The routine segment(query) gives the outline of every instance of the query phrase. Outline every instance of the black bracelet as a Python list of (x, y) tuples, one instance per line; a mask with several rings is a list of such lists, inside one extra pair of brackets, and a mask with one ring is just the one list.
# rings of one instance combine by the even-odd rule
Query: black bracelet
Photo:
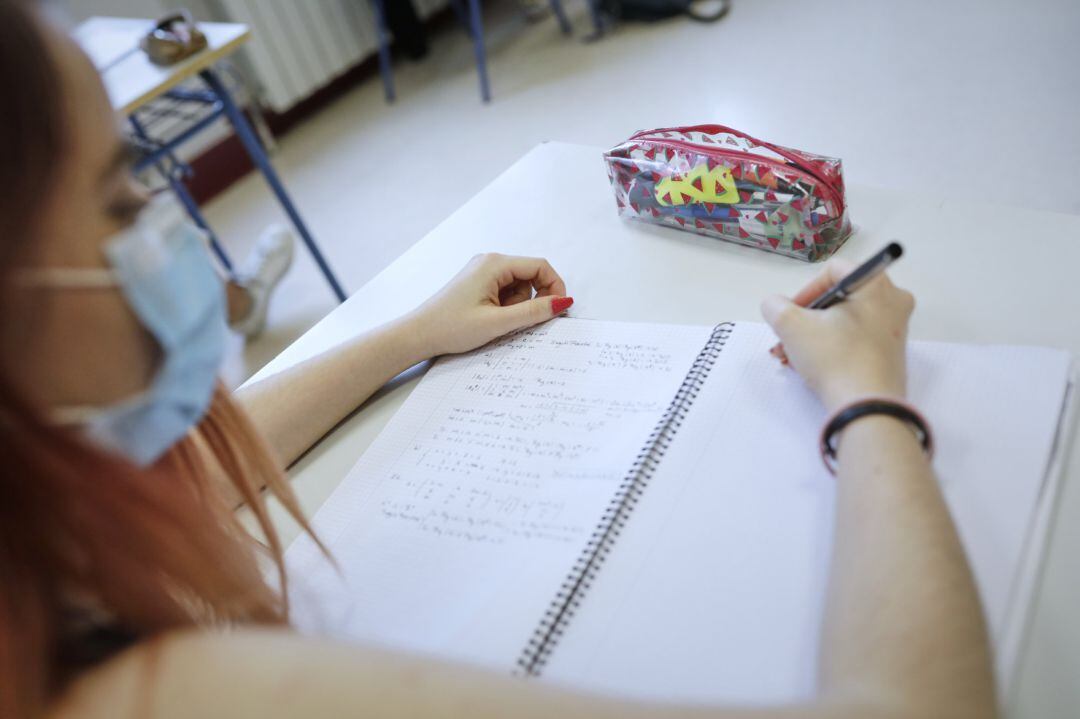
[(913, 407), (896, 399), (870, 397), (848, 404), (835, 412), (823, 427), (820, 440), (820, 449), (823, 461), (831, 473), (835, 474), (836, 447), (834, 439), (839, 432), (856, 420), (866, 416), (881, 414), (899, 419), (910, 426), (915, 432), (926, 454), (932, 458), (934, 448), (932, 435), (927, 420)]

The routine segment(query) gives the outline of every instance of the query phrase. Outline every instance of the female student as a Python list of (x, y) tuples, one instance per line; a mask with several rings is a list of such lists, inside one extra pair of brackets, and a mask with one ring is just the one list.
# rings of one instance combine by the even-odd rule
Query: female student
[[(406, 316), (231, 397), (215, 381), (224, 313), (221, 293), (197, 235), (167, 207), (146, 201), (133, 185), (105, 92), (89, 60), (22, 0), (0, 0), (0, 79), (7, 99), (0, 117), (0, 563), (0, 716), (7, 718), (341, 717), (989, 717), (997, 713), (987, 636), (968, 566), (924, 452), (907, 424), (877, 414), (851, 422), (839, 437), (836, 544), (823, 634), (819, 698), (804, 706), (746, 709), (631, 704), (384, 651), (305, 639), (290, 632), (278, 585), (264, 581), (256, 545), (231, 514), (241, 500), (254, 508), (278, 566), (281, 552), (258, 490), (265, 486), (300, 516), (281, 471), (392, 376), (426, 357), (469, 350), (507, 332), (546, 320), (568, 306), (564, 283), (545, 260), (491, 255), (475, 259), (435, 297)], [(862, 395), (905, 397), (904, 347), (913, 298), (881, 277), (832, 310), (810, 311), (778, 296), (765, 301), (763, 312), (784, 342), (790, 361), (831, 412)], [(835, 264), (795, 300), (803, 301), (843, 274)]]

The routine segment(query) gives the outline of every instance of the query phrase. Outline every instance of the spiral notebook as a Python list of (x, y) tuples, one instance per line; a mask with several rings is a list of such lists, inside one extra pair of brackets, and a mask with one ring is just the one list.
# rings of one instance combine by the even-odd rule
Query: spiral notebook
[[(766, 326), (743, 322), (712, 327), (627, 323), (561, 318), (474, 351), (438, 360), (314, 519), (314, 527), (342, 568), (339, 574), (304, 536), (287, 553), (295, 622), (305, 631), (440, 657), (625, 697), (678, 701), (765, 702), (797, 700), (813, 695), (819, 629), (831, 545), (834, 479), (823, 469), (815, 444), (824, 411), (796, 375), (766, 354), (775, 337)], [(928, 415), (938, 437), (937, 473), (971, 559), (1005, 676), (1011, 671), (1042, 545), (1061, 449), (1058, 437), (1071, 379), (1068, 354), (1045, 348), (912, 343), (909, 364), (911, 398)]]

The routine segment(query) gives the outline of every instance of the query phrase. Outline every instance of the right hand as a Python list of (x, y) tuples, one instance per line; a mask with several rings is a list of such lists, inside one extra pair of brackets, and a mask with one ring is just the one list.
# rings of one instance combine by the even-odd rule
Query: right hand
[(791, 299), (777, 295), (766, 298), (761, 307), (764, 318), (780, 338), (792, 366), (816, 393), (830, 412), (856, 399), (870, 395), (903, 399), (906, 394), (906, 369), (905, 354), (908, 323), (915, 304), (912, 294), (893, 285), (887, 276), (881, 275), (861, 287), (844, 301), (824, 310), (809, 310), (804, 306), (855, 269), (855, 265), (842, 260), (832, 260), (822, 273)]

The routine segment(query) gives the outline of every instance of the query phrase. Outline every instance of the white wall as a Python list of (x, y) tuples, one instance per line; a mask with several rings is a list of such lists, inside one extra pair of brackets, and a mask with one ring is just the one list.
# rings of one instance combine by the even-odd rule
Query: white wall
[(51, 0), (53, 4), (62, 7), (76, 23), (94, 15), (129, 17), (156, 17), (165, 13), (165, 0)]

